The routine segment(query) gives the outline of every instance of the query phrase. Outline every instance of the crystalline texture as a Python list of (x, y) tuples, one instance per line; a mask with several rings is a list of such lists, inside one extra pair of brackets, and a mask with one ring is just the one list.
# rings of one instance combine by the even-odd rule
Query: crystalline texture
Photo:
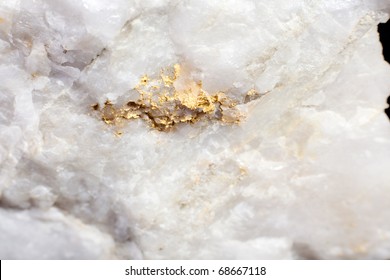
[[(318, 258), (389, 259), (390, 255), (390, 126), (384, 111), (390, 90), (390, 66), (384, 61), (376, 25), (389, 19), (390, 1), (349, 0), (294, 1), (208, 0), (167, 1), (45, 0), (3, 0), (0, 4), (0, 205), (0, 258), (146, 258), (150, 259), (195, 258), (275, 258)], [(222, 92), (245, 117), (239, 124), (228, 124), (205, 118), (193, 124), (184, 122), (165, 132), (154, 130), (140, 118), (107, 125), (91, 107), (108, 101), (119, 107), (138, 97), (135, 89), (144, 75), (158, 79), (161, 71), (178, 64), (185, 70), (185, 79), (174, 83), (177, 88), (188, 88), (187, 81), (195, 81), (208, 93)]]

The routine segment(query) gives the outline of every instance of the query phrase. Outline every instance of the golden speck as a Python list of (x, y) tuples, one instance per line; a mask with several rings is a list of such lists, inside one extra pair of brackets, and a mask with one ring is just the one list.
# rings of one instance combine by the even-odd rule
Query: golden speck
[(149, 80), (148, 76), (146, 75), (144, 75), (141, 79), (139, 85), (144, 86), (146, 86)]
[(241, 166), (239, 169), (241, 177), (242, 176), (246, 176), (248, 173), (248, 172), (247, 168)]
[(181, 66), (179, 64), (175, 64), (174, 67), (174, 78), (177, 79), (180, 75), (181, 70)]
[(263, 96), (269, 92), (260, 93), (254, 89), (252, 89), (248, 91), (245, 97), (244, 103), (247, 103), (251, 101), (255, 100)]
[(249, 96), (253, 96), (258, 95), (258, 92), (254, 89), (252, 89), (248, 91), (247, 94)]
[(171, 77), (167, 75), (162, 74), (160, 75), (165, 87), (170, 87), (172, 86), (174, 81)]

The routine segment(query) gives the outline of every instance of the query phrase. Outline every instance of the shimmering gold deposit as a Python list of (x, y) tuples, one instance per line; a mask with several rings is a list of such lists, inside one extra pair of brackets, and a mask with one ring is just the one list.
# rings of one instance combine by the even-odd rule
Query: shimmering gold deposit
[[(97, 104), (92, 105), (92, 108), (100, 113), (102, 119), (106, 124), (113, 125), (117, 125), (121, 123), (125, 120), (138, 119), (142, 119), (148, 122), (151, 127), (160, 131), (167, 131), (181, 123), (195, 123), (201, 120), (215, 120), (221, 122), (230, 124), (239, 123), (243, 116), (236, 107), (237, 102), (227, 97), (225, 93), (221, 92), (210, 94), (204, 90), (201, 82), (196, 82), (193, 80), (181, 75), (182, 70), (180, 65), (176, 64), (173, 68), (162, 70), (158, 78), (151, 78), (145, 74), (141, 79), (138, 84), (134, 89), (138, 94), (138, 99), (129, 101), (120, 107), (116, 106), (107, 100), (102, 108)], [(252, 91), (248, 94), (253, 94)]]

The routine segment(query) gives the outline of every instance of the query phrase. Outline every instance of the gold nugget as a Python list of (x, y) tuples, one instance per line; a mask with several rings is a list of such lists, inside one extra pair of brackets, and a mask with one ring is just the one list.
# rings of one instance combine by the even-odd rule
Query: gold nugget
[[(91, 106), (94, 110), (99, 112), (103, 121), (109, 125), (117, 125), (126, 120), (139, 119), (145, 120), (151, 127), (160, 131), (168, 131), (179, 124), (184, 123), (195, 123), (202, 120), (216, 121), (230, 124), (239, 123), (243, 116), (236, 107), (238, 102), (227, 97), (225, 93), (221, 92), (217, 92), (211, 94), (204, 90), (201, 81), (195, 81), (185, 76), (182, 76), (182, 68), (179, 64), (175, 64), (172, 68), (163, 69), (158, 78), (151, 78), (145, 75), (141, 77), (139, 82), (133, 89), (138, 95), (137, 100), (131, 100), (121, 106), (114, 106), (111, 101), (107, 100), (101, 109), (98, 103)], [(255, 95), (254, 91), (250, 91), (247, 95)]]

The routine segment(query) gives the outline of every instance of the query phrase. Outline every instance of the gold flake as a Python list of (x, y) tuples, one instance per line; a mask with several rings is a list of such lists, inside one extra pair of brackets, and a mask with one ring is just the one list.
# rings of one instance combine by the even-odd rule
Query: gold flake
[(180, 76), (181, 70), (181, 66), (179, 64), (175, 64), (174, 67), (174, 78), (176, 79)]
[(254, 96), (260, 94), (254, 89), (252, 89), (248, 91), (247, 94), (249, 96)]
[(225, 93), (221, 92), (210, 94), (204, 90), (201, 81), (194, 81), (185, 76), (181, 81), (187, 86), (176, 89), (175, 82), (182, 73), (181, 65), (176, 64), (170, 69), (163, 69), (160, 73), (159, 78), (154, 79), (144, 75), (134, 89), (138, 94), (138, 99), (129, 101), (124, 105), (120, 107), (116, 107), (111, 101), (107, 100), (102, 108), (97, 104), (90, 106), (95, 110), (100, 111), (102, 120), (107, 124), (112, 125), (118, 125), (122, 120), (139, 119), (143, 119), (153, 128), (162, 131), (168, 131), (179, 123), (195, 123), (203, 119), (216, 120), (230, 124), (237, 123), (243, 117), (236, 108), (237, 102), (227, 97)]
[(162, 73), (161, 75), (160, 75), (165, 87), (171, 87), (173, 85), (174, 79), (171, 79), (173, 78), (169, 76)]

